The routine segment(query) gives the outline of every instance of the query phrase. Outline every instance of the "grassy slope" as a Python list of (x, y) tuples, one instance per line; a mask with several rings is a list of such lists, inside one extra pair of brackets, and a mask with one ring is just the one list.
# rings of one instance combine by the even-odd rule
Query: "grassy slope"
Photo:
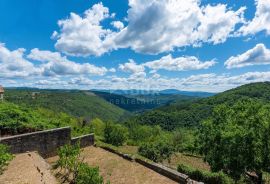
[[(66, 90), (49, 90), (27, 89), (7, 89), (5, 95), (5, 99), (10, 102), (21, 105), (33, 108), (41, 107), (45, 108), (50, 109), (57, 112), (64, 112), (73, 116), (77, 117), (98, 118), (105, 120), (117, 121), (122, 118), (129, 114), (124, 110), (114, 105), (109, 103), (103, 99), (97, 96), (92, 93), (81, 91), (74, 90), (70, 91)], [(37, 94), (35, 99), (32, 98), (32, 92), (40, 92)]]
[[(233, 104), (238, 100), (247, 98), (251, 98), (260, 100), (263, 102), (269, 102), (270, 98), (270, 82), (262, 82), (260, 83), (255, 83), (244, 85), (234, 89), (230, 90), (224, 92), (211, 97), (196, 100), (188, 101), (179, 101), (156, 109), (145, 113), (143, 116), (137, 117), (137, 121), (143, 124), (148, 124), (152, 123), (156, 124), (160, 124), (163, 128), (167, 126), (168, 122), (172, 126), (179, 126), (177, 127), (186, 126), (198, 126), (201, 121), (208, 118), (212, 113), (213, 108), (220, 104), (224, 103)], [(155, 119), (158, 115), (160, 117)]]

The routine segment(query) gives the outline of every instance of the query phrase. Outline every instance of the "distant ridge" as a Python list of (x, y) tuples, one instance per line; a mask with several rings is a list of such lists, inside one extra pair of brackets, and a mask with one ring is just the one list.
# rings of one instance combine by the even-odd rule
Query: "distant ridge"
[(105, 92), (120, 95), (155, 95), (159, 94), (170, 95), (182, 95), (196, 97), (208, 97), (213, 96), (217, 93), (202, 92), (198, 91), (182, 91), (175, 89), (169, 89), (158, 91), (160, 90), (137, 90), (139, 89), (123, 90), (119, 89), (115, 90), (95, 89), (90, 90), (93, 91)]
[(177, 101), (161, 107), (146, 112), (140, 116), (138, 116), (136, 121), (141, 124), (154, 125), (159, 125), (163, 128), (169, 130), (179, 127), (198, 127), (202, 121), (208, 119), (212, 114), (214, 108), (221, 104), (234, 105), (237, 101), (241, 100), (245, 100), (249, 99), (258, 100), (264, 103), (270, 103), (270, 82), (260, 82), (256, 83), (252, 83), (243, 85), (209, 97), (203, 98), (199, 98), (187, 101)]
[(161, 94), (176, 94), (189, 96), (204, 97), (208, 97), (213, 96), (217, 93), (202, 92), (196, 91), (182, 91), (175, 89), (168, 89), (160, 91)]

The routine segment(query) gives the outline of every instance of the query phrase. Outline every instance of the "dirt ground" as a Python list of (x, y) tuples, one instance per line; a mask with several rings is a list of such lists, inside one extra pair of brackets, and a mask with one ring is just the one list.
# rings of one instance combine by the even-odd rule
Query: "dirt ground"
[(55, 178), (51, 173), (50, 169), (50, 165), (40, 156), (37, 153), (33, 152), (28, 152), (30, 153), (25, 153), (16, 155), (2, 175), (0, 175), (0, 184), (57, 184), (57, 182)]
[[(177, 183), (147, 168), (137, 163), (128, 161), (114, 154), (104, 150), (100, 148), (92, 147), (88, 147), (83, 150), (82, 155), (84, 162), (87, 162), (91, 166), (99, 166), (101, 174), (105, 179), (105, 182), (109, 180), (111, 184), (175, 184)], [(52, 164), (57, 160), (57, 157), (47, 159), (47, 161)]]

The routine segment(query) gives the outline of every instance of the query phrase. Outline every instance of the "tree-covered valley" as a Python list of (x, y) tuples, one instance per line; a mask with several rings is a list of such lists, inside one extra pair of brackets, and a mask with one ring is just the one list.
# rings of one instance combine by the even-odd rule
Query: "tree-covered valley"
[[(67, 90), (12, 89), (6, 89), (5, 101), (0, 103), (0, 128), (3, 136), (11, 135), (59, 127), (71, 126), (73, 136), (81, 135), (94, 132), (98, 145), (105, 146), (126, 153), (146, 158), (152, 161), (165, 164), (181, 172), (189, 175), (192, 179), (209, 183), (237, 183), (268, 182), (270, 159), (270, 141), (269, 137), (270, 127), (270, 82), (248, 84), (208, 97), (198, 97), (169, 94), (165, 95), (143, 96), (142, 94), (129, 96), (103, 92), (91, 91)], [(160, 99), (163, 103), (158, 105), (145, 102), (141, 99)], [(179, 155), (195, 160), (195, 163), (184, 162)], [(133, 100), (133, 106), (127, 104)], [(118, 104), (110, 102), (119, 100)], [(196, 168), (200, 162), (200, 169)]]

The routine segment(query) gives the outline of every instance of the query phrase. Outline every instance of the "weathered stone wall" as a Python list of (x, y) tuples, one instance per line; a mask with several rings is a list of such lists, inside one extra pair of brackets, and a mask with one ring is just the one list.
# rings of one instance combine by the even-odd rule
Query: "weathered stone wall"
[(78, 143), (78, 142), (80, 143), (80, 147), (83, 148), (85, 147), (94, 145), (94, 134), (87, 134), (89, 135), (78, 136), (80, 137), (75, 137), (71, 139), (71, 144), (73, 145)]
[(71, 139), (71, 131), (70, 127), (63, 127), (65, 128), (61, 128), (48, 130), (29, 133), (13, 136), (8, 137), (0, 138), (0, 143), (3, 144), (8, 145), (10, 148), (11, 153), (15, 154), (19, 153), (23, 153), (29, 151), (37, 151), (44, 157), (48, 157), (56, 155), (57, 151), (58, 148), (66, 144), (71, 144), (79, 140), (81, 140), (81, 147), (84, 147), (89, 146), (94, 144), (94, 135), (92, 134)]
[(163, 175), (171, 179), (180, 183), (181, 184), (185, 184), (189, 183), (190, 179), (187, 175), (183, 174), (171, 169), (159, 164), (153, 163), (148, 162), (141, 159), (137, 159), (136, 157), (135, 161), (146, 167), (155, 171), (162, 175)]

